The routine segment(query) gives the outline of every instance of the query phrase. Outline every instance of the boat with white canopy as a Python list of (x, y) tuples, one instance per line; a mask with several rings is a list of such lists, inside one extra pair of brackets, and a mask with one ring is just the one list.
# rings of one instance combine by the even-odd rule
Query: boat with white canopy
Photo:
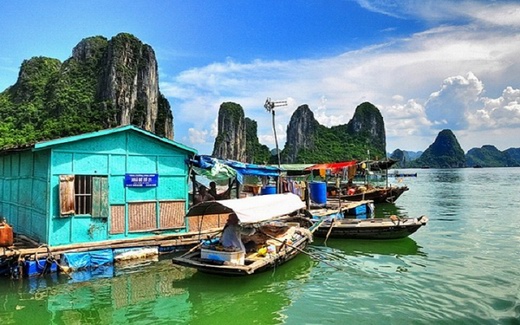
[(252, 230), (249, 235), (242, 235), (242, 242), (249, 244), (248, 250), (244, 250), (237, 247), (228, 248), (222, 245), (221, 236), (206, 239), (186, 253), (172, 259), (173, 264), (194, 268), (203, 272), (227, 275), (248, 275), (264, 271), (284, 263), (301, 253), (312, 240), (312, 234), (309, 230), (294, 223), (280, 221), (286, 216), (293, 216), (302, 213), (305, 205), (298, 196), (291, 193), (285, 193), (226, 200), (202, 202), (192, 207), (187, 214), (187, 218), (199, 217), (200, 222), (204, 222), (203, 217), (228, 219), (230, 215), (235, 214), (238, 219), (240, 228)]

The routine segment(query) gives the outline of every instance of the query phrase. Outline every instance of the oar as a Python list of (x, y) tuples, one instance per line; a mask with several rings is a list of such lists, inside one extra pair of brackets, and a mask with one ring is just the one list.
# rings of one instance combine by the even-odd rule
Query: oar
[(318, 222), (317, 222), (310, 227), (309, 230), (312, 234), (314, 233), (316, 229), (318, 229), (321, 224), (327, 219), (327, 216), (322, 217)]
[(331, 221), (331, 225), (326, 236), (326, 237), (324, 241), (325, 246), (327, 241), (327, 240), (335, 224), (335, 219), (332, 219)]
[[(205, 240), (201, 240), (200, 243), (199, 243), (193, 247), (187, 252), (182, 255), (182, 257), (186, 256), (195, 250), (199, 248), (203, 245), (204, 241)], [(218, 234), (222, 232), (222, 229), (221, 231), (214, 235), (208, 238), (209, 239), (213, 238)]]
[(310, 253), (305, 251), (302, 249), (298, 247), (293, 245), (286, 242), (285, 243), (277, 238), (266, 233), (261, 230), (258, 230), (262, 233), (270, 238), (275, 240), (299, 251), (300, 252), (305, 254), (325, 264), (342, 271), (343, 269), (339, 267), (329, 263), (321, 258)]

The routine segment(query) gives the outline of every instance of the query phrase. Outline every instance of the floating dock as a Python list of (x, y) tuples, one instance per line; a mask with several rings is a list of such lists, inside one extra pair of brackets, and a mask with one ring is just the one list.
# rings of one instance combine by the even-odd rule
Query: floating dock
[(178, 251), (196, 245), (202, 239), (214, 236), (220, 232), (222, 228), (215, 228), (199, 232), (191, 232), (179, 234), (159, 235), (136, 239), (130, 239), (110, 240), (91, 243), (82, 243), (57, 246), (49, 246), (45, 244), (41, 244), (25, 236), (15, 234), (13, 246), (6, 247), (0, 247), (0, 275), (7, 275), (12, 278), (29, 277), (46, 273), (63, 272), (67, 273), (76, 270), (138, 259), (144, 259), (156, 255)]

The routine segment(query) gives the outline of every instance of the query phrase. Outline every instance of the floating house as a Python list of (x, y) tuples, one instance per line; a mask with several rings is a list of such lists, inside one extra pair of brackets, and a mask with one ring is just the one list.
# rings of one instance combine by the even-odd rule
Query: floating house
[(51, 246), (98, 242), (108, 240), (133, 239), (156, 235), (181, 233), (189, 230), (185, 222), (185, 216), (188, 206), (188, 165), (184, 162), (196, 154), (196, 150), (133, 126), (130, 125), (38, 143), (29, 147), (0, 151), (0, 214), (12, 226), (15, 233), (24, 235), (38, 242)]

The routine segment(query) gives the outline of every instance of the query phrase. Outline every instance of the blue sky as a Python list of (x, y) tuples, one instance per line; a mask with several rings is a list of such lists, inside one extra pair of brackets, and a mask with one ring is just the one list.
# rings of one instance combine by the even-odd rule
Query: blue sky
[(21, 62), (34, 56), (45, 56), (65, 60), (70, 57), (74, 46), (83, 38), (100, 35), (109, 39), (121, 32), (131, 33), (155, 50), (159, 68), (160, 90), (170, 101), (174, 116), (175, 140), (207, 154), (211, 153), (216, 133), (218, 109), (222, 102), (232, 101), (242, 105), (246, 116), (258, 122), (260, 142), (274, 149), (274, 140), (270, 114), (263, 107), (266, 98), (288, 101), (288, 105), (276, 108), (276, 125), (280, 148), (284, 146), (286, 129), (291, 116), (298, 106), (308, 104), (320, 124), (330, 126), (347, 123), (352, 117), (356, 106), (367, 100), (377, 106), (384, 117), (387, 139), (387, 150), (425, 150), (434, 140), (439, 131), (446, 128), (452, 129), (464, 150), (491, 143), (501, 150), (520, 146), (520, 3), (516, 1), (453, 1), (329, 0), (258, 1), (254, 0), (161, 1), (141, 0), (115, 1), (22, 1), (0, 1), (0, 92), (15, 83)]

